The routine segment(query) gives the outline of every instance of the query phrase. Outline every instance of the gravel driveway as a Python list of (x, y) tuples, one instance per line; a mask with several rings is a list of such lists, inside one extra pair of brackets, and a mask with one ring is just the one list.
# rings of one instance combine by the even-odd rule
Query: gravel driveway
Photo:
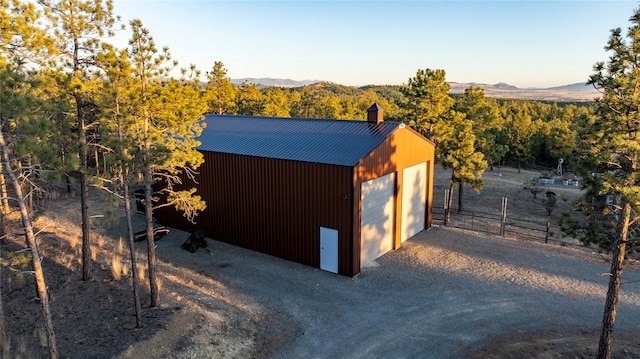
[[(178, 239), (157, 241), (159, 257), (174, 256), (185, 258), (201, 272), (207, 273), (235, 288), (274, 313), (285, 323), (289, 323), (294, 334), (272, 357), (277, 358), (413, 358), (421, 357), (458, 358), (498, 337), (512, 335), (551, 332), (599, 331), (606, 292), (608, 266), (598, 254), (584, 250), (505, 239), (492, 236), (435, 226), (405, 242), (399, 250), (390, 252), (375, 261), (354, 278), (345, 277), (210, 240), (211, 256), (201, 249), (193, 255), (183, 250), (176, 251)], [(616, 331), (640, 331), (640, 272), (636, 263), (625, 268)]]

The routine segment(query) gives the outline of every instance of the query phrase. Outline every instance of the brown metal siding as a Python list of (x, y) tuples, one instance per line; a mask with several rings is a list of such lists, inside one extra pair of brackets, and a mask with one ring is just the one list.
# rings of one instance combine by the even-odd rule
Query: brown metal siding
[[(431, 224), (434, 154), (435, 156), (435, 145), (410, 129), (406, 128), (400, 128), (392, 133), (385, 141), (360, 162), (355, 169), (353, 178), (354, 198), (359, 199), (361, 194), (360, 189), (363, 182), (394, 172), (396, 173), (395, 205), (394, 216), (395, 220), (394, 229), (394, 249), (400, 248), (400, 241), (402, 202), (403, 169), (422, 162), (427, 162), (427, 202), (425, 228), (430, 228)], [(352, 222), (354, 239), (353, 262), (353, 269), (359, 273), (360, 266), (361, 218), (362, 209), (359, 200), (354, 207), (355, 215)]]
[[(362, 182), (396, 172), (396, 197), (394, 235), (394, 248), (400, 248), (401, 213), (402, 197), (403, 169), (427, 161), (427, 204), (425, 228), (431, 227), (432, 190), (435, 145), (408, 128), (399, 128), (393, 133), (357, 165), (353, 167), (203, 151), (205, 161), (199, 170), (197, 192), (207, 203), (207, 209), (197, 217), (197, 225), (190, 224), (172, 209), (166, 208), (156, 211), (156, 217), (159, 223), (188, 231), (206, 227), (211, 238), (315, 267), (320, 265), (319, 230), (320, 226), (339, 230), (339, 254), (338, 263), (339, 273), (350, 276), (360, 274), (360, 230), (361, 214), (360, 191)], [(191, 188), (193, 184), (186, 180), (183, 188)]]
[[(351, 276), (357, 274), (352, 272), (352, 218), (353, 214), (352, 177), (352, 168), (348, 167), (203, 151), (205, 161), (199, 170), (200, 174), (196, 178), (198, 182), (198, 193), (207, 201), (207, 209), (197, 217), (197, 225), (190, 224), (172, 209), (161, 209), (156, 212), (157, 222), (188, 231), (198, 228), (206, 228), (211, 238), (315, 267), (320, 266), (319, 231), (320, 226), (337, 229), (339, 233), (339, 273)], [(194, 186), (185, 180), (185, 189)]]

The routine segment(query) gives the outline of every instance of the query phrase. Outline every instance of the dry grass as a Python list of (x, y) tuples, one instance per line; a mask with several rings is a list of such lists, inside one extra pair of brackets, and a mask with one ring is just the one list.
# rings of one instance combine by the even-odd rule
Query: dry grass
[[(77, 209), (75, 202), (59, 212), (49, 216), (39, 216), (34, 224), (37, 228), (46, 228), (50, 232), (54, 233), (64, 247), (68, 244), (68, 248), (57, 254), (53, 260), (60, 265), (72, 271), (78, 270), (82, 265), (82, 232), (74, 217), (68, 217), (67, 213), (76, 213)], [(114, 280), (120, 280), (128, 277), (132, 274), (131, 262), (124, 257), (128, 254), (127, 242), (122, 237), (118, 237), (117, 241), (98, 230), (92, 231), (91, 260), (101, 268), (109, 270)], [(148, 266), (143, 261), (136, 265), (139, 280), (144, 282), (148, 278), (147, 274)], [(42, 256), (49, 257), (46, 246), (41, 246), (40, 251)], [(95, 219), (93, 224), (97, 228), (102, 228), (101, 219)]]
[(79, 254), (78, 242), (79, 242), (80, 237), (76, 236), (70, 236), (65, 238), (68, 238), (68, 241), (71, 248), (77, 254)]
[(138, 275), (138, 279), (141, 281), (144, 281), (146, 277), (146, 272), (147, 268), (148, 268), (146, 264), (142, 263), (136, 263), (136, 267)]
[(119, 237), (119, 239), (117, 247), (117, 252), (119, 255), (123, 255), (124, 251), (124, 242), (122, 237)]
[(98, 249), (102, 249), (104, 247), (105, 243), (105, 237), (101, 235), (97, 235), (96, 241)]
[(75, 269), (74, 262), (75, 257), (76, 259), (76, 255), (65, 253), (67, 252), (62, 252), (61, 254), (56, 257), (55, 261), (60, 265), (72, 271), (76, 270)]
[(120, 255), (114, 254), (111, 258), (111, 273), (115, 281), (116, 280), (120, 280), (122, 277), (123, 270), (123, 266), (122, 262), (120, 258)]
[(127, 277), (129, 277), (130, 273), (130, 266), (127, 264), (123, 264), (122, 267), (122, 276), (126, 278)]

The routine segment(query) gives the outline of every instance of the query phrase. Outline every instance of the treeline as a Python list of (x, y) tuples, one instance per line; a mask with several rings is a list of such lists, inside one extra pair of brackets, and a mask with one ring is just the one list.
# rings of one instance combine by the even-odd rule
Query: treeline
[[(566, 165), (571, 167), (576, 144), (577, 126), (582, 118), (589, 115), (592, 102), (561, 103), (545, 101), (487, 98), (481, 88), (471, 88), (464, 94), (448, 94), (457, 108), (463, 112), (470, 109), (461, 109), (462, 103), (471, 99), (482, 103), (484, 114), (465, 113), (467, 117), (472, 116), (476, 127), (483, 127), (475, 133), (481, 137), (478, 149), (482, 148), (487, 160), (494, 164), (500, 163), (513, 166), (530, 166), (554, 167), (560, 158), (567, 160)], [(365, 86), (357, 88), (322, 82), (307, 86), (288, 88), (271, 87), (259, 88), (254, 84), (245, 82), (239, 85), (232, 84), (221, 61), (216, 63), (207, 84), (209, 112), (217, 114), (353, 120), (366, 120), (366, 110), (372, 103), (377, 103), (385, 110), (385, 121), (407, 122), (415, 127), (408, 115), (407, 100), (400, 85)], [(480, 121), (491, 122), (489, 129)]]
[[(203, 159), (197, 149), (205, 113), (354, 120), (364, 120), (369, 105), (377, 103), (384, 108), (386, 121), (402, 121), (435, 142), (439, 161), (452, 171), (451, 186), (469, 184), (478, 191), (482, 186), (482, 174), (486, 167), (499, 163), (523, 165), (553, 162), (560, 158), (571, 159), (577, 142), (577, 126), (591, 116), (589, 106), (487, 98), (481, 88), (470, 88), (463, 94), (451, 97), (444, 70), (420, 70), (403, 86), (368, 86), (356, 88), (324, 83), (297, 88), (258, 88), (253, 84), (232, 85), (222, 62), (214, 62), (211, 70), (202, 74), (194, 65), (179, 69), (168, 48), (159, 48), (139, 19), (130, 20), (125, 27), (115, 14), (111, 0), (0, 0), (0, 152), (2, 156), (0, 176), (0, 238), (6, 239), (3, 217), (17, 208), (23, 225), (26, 246), (29, 250), (48, 340), (50, 358), (58, 357), (44, 274), (31, 219), (33, 208), (30, 199), (46, 190), (51, 183), (64, 184), (68, 191), (78, 186), (81, 206), (82, 246), (82, 280), (92, 280), (92, 244), (89, 188), (93, 186), (110, 194), (118, 206), (123, 206), (128, 227), (133, 292), (137, 326), (143, 326), (136, 270), (131, 219), (131, 194), (136, 188), (144, 191), (150, 306), (159, 306), (160, 300), (154, 241), (153, 210), (157, 205), (173, 205), (192, 219), (207, 206), (194, 190), (174, 192), (173, 185), (196, 171)], [(129, 47), (116, 49), (108, 40), (120, 28), (130, 33)], [(0, 350), (8, 349), (3, 321), (0, 316)], [(154, 192), (154, 183), (163, 182), (162, 192)], [(160, 197), (167, 200), (161, 204), (155, 201)]]
[(366, 109), (376, 102), (384, 108), (387, 117), (400, 121), (398, 103), (402, 96), (399, 90), (399, 86), (372, 86), (357, 88), (322, 82), (307, 86), (290, 88), (271, 87), (263, 88), (258, 88), (256, 84), (244, 82), (239, 85), (232, 84), (223, 63), (216, 61), (211, 71), (207, 73), (205, 86), (209, 113), (218, 114), (303, 118), (333, 119), (348, 120), (364, 120), (366, 116)]

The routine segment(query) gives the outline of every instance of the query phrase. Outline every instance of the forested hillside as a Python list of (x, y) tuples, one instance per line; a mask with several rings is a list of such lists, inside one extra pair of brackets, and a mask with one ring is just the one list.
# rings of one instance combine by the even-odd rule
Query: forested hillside
[[(559, 158), (565, 159), (568, 167), (572, 167), (572, 154), (576, 141), (576, 125), (589, 115), (590, 102), (564, 102), (491, 98), (480, 87), (467, 87), (474, 95), (447, 92), (458, 108), (473, 124), (478, 141), (477, 148), (484, 148), (485, 159), (493, 164), (504, 163), (516, 166), (542, 165), (549, 167), (555, 166)], [(210, 110), (216, 113), (243, 115), (356, 120), (365, 120), (366, 109), (375, 102), (385, 110), (385, 121), (406, 122), (418, 130), (408, 117), (407, 100), (400, 85), (370, 85), (358, 88), (323, 82), (297, 87), (274, 87), (258, 88), (255, 84), (246, 82), (236, 86), (227, 78), (225, 69), (220, 77), (212, 80), (220, 84), (218, 89), (209, 86), (209, 94), (227, 91), (229, 98), (227, 108), (221, 109), (211, 105)], [(484, 114), (472, 114), (473, 109), (460, 109), (460, 102), (469, 100), (469, 96), (479, 103), (474, 106), (485, 106)], [(222, 70), (224, 65), (218, 63)]]
[[(521, 88), (504, 83), (490, 84), (473, 82), (469, 83), (448, 82), (451, 88), (449, 93), (454, 94), (463, 93), (468, 87), (477, 87), (482, 88), (489, 97), (509, 99), (520, 99), (550, 101), (565, 102), (589, 102), (601, 95), (594, 87), (585, 83), (577, 83), (560, 86), (545, 88)], [(310, 80), (298, 81), (287, 79), (259, 78), (245, 78), (241, 79), (230, 79), (233, 84), (239, 85), (244, 82), (253, 83), (260, 89), (272, 87), (292, 88), (312, 85), (324, 81), (316, 80)], [(387, 85), (385, 86), (373, 86), (376, 87), (400, 87), (396, 85)], [(372, 85), (358, 87), (362, 89), (372, 87)]]

